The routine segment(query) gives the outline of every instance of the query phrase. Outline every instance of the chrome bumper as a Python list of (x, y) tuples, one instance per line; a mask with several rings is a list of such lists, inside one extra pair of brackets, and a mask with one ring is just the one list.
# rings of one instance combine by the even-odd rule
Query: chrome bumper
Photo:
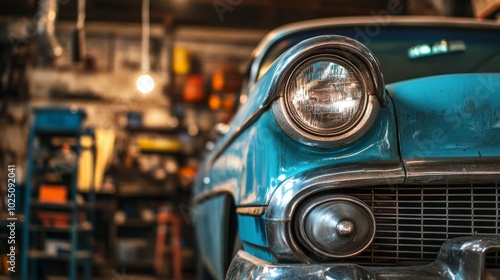
[(255, 257), (240, 250), (232, 262), (225, 279), (231, 280), (236, 279), (325, 279), (334, 280), (340, 279), (344, 280), (359, 279), (373, 280), (378, 279), (454, 279), (481, 280), (500, 279), (500, 269), (485, 269), (485, 255), (492, 251), (500, 251), (500, 236), (478, 236), (452, 239), (443, 244), (437, 259), (433, 263), (422, 266), (388, 267), (364, 267), (353, 264), (273, 264)]

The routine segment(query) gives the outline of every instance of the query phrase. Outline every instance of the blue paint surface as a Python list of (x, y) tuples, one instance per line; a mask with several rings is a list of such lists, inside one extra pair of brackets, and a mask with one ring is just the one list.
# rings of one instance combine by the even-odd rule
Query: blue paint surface
[(269, 261), (273, 261), (274, 257), (268, 248), (269, 244), (267, 238), (267, 234), (265, 230), (265, 213), (264, 215), (258, 216), (238, 215), (238, 222), (240, 237), (245, 251), (259, 258), (264, 259)]
[(238, 223), (240, 231), (240, 237), (242, 241), (254, 244), (260, 246), (268, 246), (268, 242), (267, 237), (265, 230), (265, 215), (257, 216), (259, 217), (254, 216), (244, 215), (238, 215)]
[(396, 108), (401, 154), (404, 160), (463, 157), (483, 157), (500, 156), (500, 74), (455, 74), (418, 79), (393, 84), (387, 86)]
[(223, 238), (226, 236), (224, 222), (224, 214), (227, 196), (217, 196), (193, 207), (192, 211), (194, 226), (196, 230), (199, 234), (196, 234), (199, 253), (201, 257), (201, 260), (207, 269), (217, 276), (218, 279), (224, 279), (225, 272), (224, 269), (224, 262), (225, 258), (224, 245), (227, 241)]

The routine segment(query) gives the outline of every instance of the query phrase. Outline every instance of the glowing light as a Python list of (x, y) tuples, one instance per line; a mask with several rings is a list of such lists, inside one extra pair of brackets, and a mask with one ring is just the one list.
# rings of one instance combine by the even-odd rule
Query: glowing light
[(248, 99), (247, 95), (243, 94), (240, 96), (240, 102), (241, 104), (245, 104), (247, 101), (247, 97)]
[(139, 91), (144, 94), (148, 94), (154, 90), (155, 84), (153, 79), (150, 75), (144, 74), (146, 75), (142, 75), (137, 79), (136, 86)]
[(432, 50), (431, 49), (428, 45), (422, 45), (420, 48), (420, 53), (424, 55), (426, 54), (430, 54)]
[(445, 40), (441, 40), (433, 44), (432, 46), (428, 44), (419, 45), (412, 47), (408, 50), (408, 54), (409, 58), (416, 58), (430, 56), (443, 54), (457, 52), (462, 52), (466, 50), (466, 46), (463, 40), (458, 40), (449, 42)]
[(209, 177), (205, 177), (203, 180), (204, 185), (205, 184), (209, 184), (211, 180), (210, 179)]

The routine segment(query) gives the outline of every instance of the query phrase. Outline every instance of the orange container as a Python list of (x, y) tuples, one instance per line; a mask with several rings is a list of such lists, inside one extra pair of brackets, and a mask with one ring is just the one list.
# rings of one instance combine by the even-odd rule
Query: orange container
[(183, 97), (186, 102), (200, 102), (204, 100), (205, 96), (204, 88), (203, 83), (203, 79), (201, 75), (190, 75), (186, 80), (184, 87)]
[(66, 203), (67, 199), (67, 188), (66, 186), (54, 185), (42, 185), (41, 187), (40, 185), (39, 196), (39, 202), (58, 203)]

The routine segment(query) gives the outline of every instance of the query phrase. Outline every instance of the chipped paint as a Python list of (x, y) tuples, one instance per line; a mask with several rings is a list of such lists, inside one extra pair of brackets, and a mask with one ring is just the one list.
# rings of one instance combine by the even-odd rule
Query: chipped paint
[(500, 74), (458, 74), (430, 77), (397, 83), (387, 86), (395, 105), (400, 136), (401, 154), (405, 160), (418, 159), (426, 159), (444, 157), (491, 157), (500, 155), (500, 87)]

